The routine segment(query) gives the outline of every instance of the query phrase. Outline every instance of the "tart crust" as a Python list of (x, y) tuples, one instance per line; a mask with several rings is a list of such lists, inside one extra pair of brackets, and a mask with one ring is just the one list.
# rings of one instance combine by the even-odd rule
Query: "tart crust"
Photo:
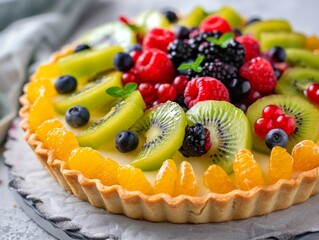
[[(288, 180), (283, 179), (272, 185), (255, 187), (249, 191), (235, 190), (226, 194), (221, 194), (209, 193), (203, 196), (197, 197), (182, 195), (176, 197), (172, 197), (167, 194), (158, 194), (149, 196), (137, 191), (127, 191), (118, 185), (108, 186), (103, 185), (100, 180), (87, 178), (81, 172), (74, 170), (68, 170), (66, 162), (55, 158), (50, 150), (46, 149), (36, 135), (30, 131), (28, 120), (30, 104), (25, 94), (19, 98), (22, 105), (19, 113), (22, 119), (21, 126), (25, 133), (25, 139), (35, 153), (42, 164), (64, 189), (81, 199), (89, 202), (94, 206), (105, 209), (111, 213), (122, 214), (135, 219), (144, 219), (149, 221), (158, 222), (168, 221), (174, 223), (197, 223), (220, 222), (231, 220), (242, 219), (265, 214), (278, 210), (285, 209), (292, 205), (306, 201), (309, 197), (319, 192), (319, 167), (312, 170), (300, 173), (297, 177)], [(61, 52), (53, 54), (50, 61), (54, 62), (61, 56), (70, 51), (71, 46), (66, 46)]]

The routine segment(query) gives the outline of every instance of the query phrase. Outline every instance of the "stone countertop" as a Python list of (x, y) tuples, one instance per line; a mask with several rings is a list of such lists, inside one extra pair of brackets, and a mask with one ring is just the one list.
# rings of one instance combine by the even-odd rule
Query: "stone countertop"
[[(259, 16), (263, 18), (270, 18), (272, 17), (289, 19), (295, 30), (309, 34), (315, 34), (319, 35), (319, 27), (318, 23), (319, 18), (317, 12), (319, 5), (319, 1), (315, 0), (283, 0), (279, 1), (261, 0), (257, 1), (251, 0), (244, 0), (240, 1), (232, 0), (214, 0), (216, 1), (202, 0), (199, 4), (207, 9), (217, 9), (223, 5), (231, 5), (243, 15), (248, 17)], [(35, 224), (17, 205), (8, 187), (8, 171), (4, 164), (2, 153), (3, 153), (3, 146), (0, 150), (0, 212), (1, 216), (0, 221), (0, 233), (1, 239), (55, 239)], [(134, 0), (128, 1), (122, 0), (112, 1), (98, 1), (90, 8), (82, 19), (78, 26), (71, 35), (69, 41), (74, 39), (88, 29), (111, 20), (116, 20), (119, 14), (131, 17), (143, 10), (151, 8), (173, 7), (182, 11), (188, 11), (195, 5), (194, 1), (178, 0), (173, 1), (165, 0), (160, 1), (144, 0)]]

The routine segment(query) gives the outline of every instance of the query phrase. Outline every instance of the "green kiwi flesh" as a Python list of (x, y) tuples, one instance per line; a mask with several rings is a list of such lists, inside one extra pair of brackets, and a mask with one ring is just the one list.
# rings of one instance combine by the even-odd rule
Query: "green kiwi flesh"
[(109, 95), (105, 92), (108, 88), (117, 86), (122, 88), (121, 79), (121, 72), (113, 72), (106, 75), (100, 77), (96, 79), (92, 82), (88, 84), (78, 92), (72, 94), (65, 97), (60, 97), (54, 102), (54, 106), (57, 112), (64, 115), (66, 111), (71, 107), (76, 105), (80, 105), (85, 107), (89, 109), (92, 109), (99, 106), (108, 104), (115, 100), (115, 98)]
[(112, 140), (114, 140), (116, 136), (120, 131), (128, 129), (136, 123), (138, 119), (142, 117), (144, 112), (145, 104), (140, 92), (136, 90), (129, 95), (123, 99), (117, 102), (111, 109), (102, 119), (97, 122), (92, 124), (85, 130), (80, 133), (77, 137), (78, 141), (81, 146), (87, 146), (97, 148), (106, 143)]
[(170, 22), (168, 20), (160, 11), (153, 10), (149, 10), (143, 12), (136, 17), (135, 22), (138, 26), (141, 26), (145, 33), (146, 32), (147, 32), (154, 28), (167, 28), (171, 26)]
[(236, 10), (229, 6), (225, 6), (223, 7), (215, 13), (212, 15), (216, 15), (221, 17), (225, 19), (229, 23), (232, 28), (240, 28), (243, 26), (244, 22), (243, 18), (240, 15)]
[(286, 60), (290, 66), (297, 66), (309, 68), (319, 69), (319, 56), (316, 55), (310, 51), (309, 51), (305, 49), (298, 49), (292, 48), (290, 49), (286, 49), (286, 56), (287, 54)]
[(297, 67), (295, 68), (291, 68), (287, 69), (279, 79), (276, 86), (275, 91), (275, 92), (279, 94), (290, 95), (297, 95), (306, 99), (306, 98), (304, 94), (304, 90), (306, 90), (310, 84), (315, 83), (319, 83), (319, 71), (314, 69)]
[(93, 47), (99, 48), (103, 47), (103, 48), (114, 45), (120, 45), (123, 49), (127, 49), (128, 47), (136, 42), (136, 34), (126, 25), (120, 22), (112, 22), (101, 26), (94, 29), (83, 36), (76, 41), (80, 44), (87, 44)]
[(260, 44), (263, 51), (266, 50), (271, 49), (271, 48), (276, 46), (280, 46), (284, 48), (304, 48), (304, 47), (306, 43), (306, 38), (304, 34), (293, 32), (262, 32), (260, 35)]
[(252, 34), (256, 39), (260, 40), (260, 36), (262, 32), (291, 32), (292, 30), (291, 26), (288, 21), (284, 20), (276, 19), (270, 19), (272, 20), (267, 20), (255, 22), (248, 25), (243, 28), (243, 34)]
[(133, 131), (138, 133), (142, 137), (146, 138), (145, 142), (142, 147), (142, 149), (136, 157), (130, 164), (133, 166), (137, 167), (144, 171), (150, 171), (159, 169), (163, 162), (168, 159), (173, 157), (173, 156), (181, 146), (184, 138), (186, 123), (187, 123), (185, 114), (182, 108), (177, 103), (169, 101), (148, 110), (145, 114), (131, 129)]
[(101, 72), (107, 71), (108, 70), (113, 69), (113, 59), (116, 54), (124, 50), (119, 46), (110, 46), (110, 47), (94, 49), (86, 51), (82, 51), (62, 58), (58, 60), (57, 65), (60, 71), (61, 76), (66, 74), (71, 75), (79, 79), (84, 77), (88, 78), (92, 77)]
[(178, 21), (178, 25), (184, 26), (189, 28), (193, 27), (197, 27), (200, 23), (207, 15), (205, 11), (202, 7), (198, 6), (195, 6), (191, 11)]
[[(265, 107), (270, 104), (274, 104), (281, 107), (285, 114), (292, 116), (295, 120), (295, 128), (294, 132), (290, 135), (288, 140), (288, 144), (286, 148), (288, 152), (291, 152), (293, 147), (299, 142), (303, 140), (311, 140), (315, 142), (319, 140), (319, 111), (311, 104), (302, 98), (297, 96), (287, 95), (273, 95), (265, 97), (258, 100), (251, 105), (249, 107), (246, 113), (250, 123), (250, 125), (253, 129), (255, 121), (262, 116), (262, 112)], [(270, 152), (265, 143), (265, 140), (259, 137), (253, 133), (253, 139), (254, 137), (253, 146), (254, 150), (269, 154)]]
[(237, 108), (230, 103), (222, 101), (204, 101), (196, 103), (186, 114), (189, 125), (194, 125), (197, 123), (201, 123), (210, 131), (210, 135), (212, 146), (208, 153), (206, 154), (211, 162), (217, 164), (224, 169), (227, 173), (231, 173), (233, 171), (232, 166), (237, 152), (244, 148), (251, 149), (252, 141), (251, 137), (252, 135), (248, 120), (243, 111)]

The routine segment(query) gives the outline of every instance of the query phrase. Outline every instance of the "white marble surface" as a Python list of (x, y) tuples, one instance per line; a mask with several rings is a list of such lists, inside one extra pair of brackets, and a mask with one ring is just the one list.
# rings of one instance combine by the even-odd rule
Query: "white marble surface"
[[(207, 9), (213, 10), (218, 8), (225, 3), (233, 6), (241, 13), (246, 16), (259, 16), (263, 18), (277, 17), (285, 18), (289, 20), (297, 31), (304, 32), (308, 34), (319, 34), (318, 16), (319, 0), (283, 0), (279, 1), (261, 0), (256, 1), (254, 0), (216, 0), (214, 1), (204, 0), (197, 3), (203, 6)], [(141, 10), (150, 8), (173, 7), (182, 11), (186, 11), (190, 9), (195, 5), (195, 1), (179, 0), (163, 0), (159, 1), (145, 0), (116, 0), (112, 1), (99, 1), (91, 8), (87, 12), (78, 26), (71, 35), (69, 41), (75, 38), (88, 29), (105, 22), (116, 19), (118, 15), (133, 16), (137, 14)], [(28, 218), (16, 205), (14, 200), (7, 186), (8, 181), (7, 170), (4, 166), (2, 156), (0, 159), (0, 216), (0, 239), (54, 239), (47, 234)]]

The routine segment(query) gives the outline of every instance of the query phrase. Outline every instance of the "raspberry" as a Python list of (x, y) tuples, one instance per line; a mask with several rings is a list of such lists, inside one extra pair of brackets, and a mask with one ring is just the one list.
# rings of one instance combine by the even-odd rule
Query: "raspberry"
[(244, 64), (240, 69), (240, 75), (245, 78), (250, 82), (252, 89), (263, 93), (273, 91), (276, 85), (276, 76), (270, 63), (264, 59), (259, 57), (252, 59)]
[(246, 53), (245, 58), (245, 62), (246, 62), (253, 58), (258, 57), (261, 55), (260, 46), (259, 42), (252, 36), (248, 35), (243, 35), (245, 36), (240, 36), (236, 38), (236, 42), (237, 41), (243, 45)]
[(221, 82), (214, 78), (208, 77), (198, 77), (200, 78), (195, 78), (188, 83), (186, 87), (184, 95), (185, 99), (185, 103), (189, 108), (193, 106), (195, 104), (200, 101), (209, 100), (219, 100), (228, 101), (230, 100), (228, 91), (227, 89)]
[(143, 43), (143, 49), (147, 49), (154, 48), (164, 51), (166, 54), (169, 43), (173, 41), (175, 38), (175, 34), (169, 30), (157, 28), (155, 28), (148, 32), (147, 34), (144, 38)]
[(232, 31), (230, 26), (226, 20), (218, 16), (209, 16), (206, 18), (201, 22), (199, 27), (201, 31), (207, 32), (211, 32), (215, 30), (216, 30), (223, 33)]
[(144, 51), (137, 61), (135, 65), (136, 73), (138, 78), (141, 82), (160, 83), (170, 82), (173, 79), (175, 72), (173, 64), (164, 52), (156, 49), (149, 49)]

